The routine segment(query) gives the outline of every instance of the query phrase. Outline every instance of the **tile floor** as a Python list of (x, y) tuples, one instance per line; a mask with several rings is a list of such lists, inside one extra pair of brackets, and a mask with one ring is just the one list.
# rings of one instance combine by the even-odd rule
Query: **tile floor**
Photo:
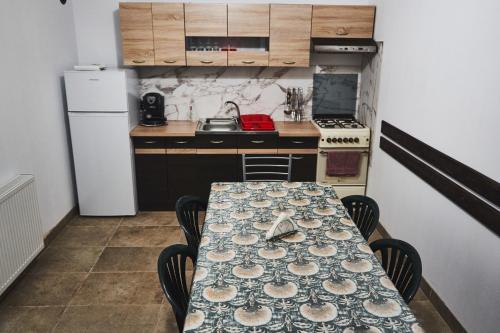
[[(169, 244), (186, 242), (173, 212), (143, 213), (131, 218), (84, 218), (78, 217), (71, 221), (42, 253), (22, 279), (4, 298), (0, 306), (0, 333), (52, 332), (101, 332), (106, 333), (177, 332), (175, 320), (160, 288), (156, 271), (156, 260), (161, 250)], [(451, 332), (447, 325), (420, 290), (410, 306), (427, 332)], [(376, 231), (372, 238), (381, 238)]]

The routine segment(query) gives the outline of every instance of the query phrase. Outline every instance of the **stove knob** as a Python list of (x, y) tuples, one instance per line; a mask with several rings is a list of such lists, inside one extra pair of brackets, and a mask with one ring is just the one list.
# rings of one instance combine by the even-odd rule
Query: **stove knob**
[(353, 143), (354, 141), (354, 139), (353, 138), (349, 138), (349, 143)]
[(331, 138), (327, 138), (326, 142), (327, 140), (327, 143), (331, 143), (332, 141), (332, 139)]
[(359, 139), (357, 136), (355, 139), (354, 137), (354, 142), (357, 143), (359, 143)]
[(347, 137), (346, 139), (344, 136), (343, 141), (345, 143), (347, 143), (349, 141)]
[(342, 143), (342, 138), (338, 138), (337, 141), (338, 143)]
[(332, 140), (332, 143), (336, 143), (337, 142), (337, 138), (334, 137)]

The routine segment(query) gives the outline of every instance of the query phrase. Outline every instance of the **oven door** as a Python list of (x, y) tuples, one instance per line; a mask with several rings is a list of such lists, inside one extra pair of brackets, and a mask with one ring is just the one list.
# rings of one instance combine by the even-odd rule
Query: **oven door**
[[(368, 148), (348, 148), (344, 149), (334, 148), (320, 148), (318, 153), (317, 172), (317, 181), (329, 183), (335, 185), (366, 185), (367, 177), (368, 162), (369, 158), (369, 152)], [(346, 177), (332, 176), (327, 176), (327, 160), (328, 152), (333, 151), (340, 151), (338, 150), (347, 151), (358, 151), (361, 153), (360, 162), (360, 166), (358, 174), (359, 175)]]

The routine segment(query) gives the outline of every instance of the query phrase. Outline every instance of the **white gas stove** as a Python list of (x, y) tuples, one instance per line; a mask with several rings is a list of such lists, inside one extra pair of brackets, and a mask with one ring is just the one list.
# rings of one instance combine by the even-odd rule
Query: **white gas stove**
[(356, 121), (354, 118), (319, 118), (313, 120), (313, 124), (319, 129), (321, 135), (319, 145), (320, 148), (365, 148), (370, 146), (370, 129)]

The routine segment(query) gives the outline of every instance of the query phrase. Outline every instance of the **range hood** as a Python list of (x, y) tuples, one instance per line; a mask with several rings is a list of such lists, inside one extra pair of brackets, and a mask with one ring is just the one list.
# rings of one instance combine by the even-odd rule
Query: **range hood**
[(316, 38), (312, 40), (313, 44), (313, 48), (314, 52), (319, 53), (377, 53), (377, 46), (376, 42), (372, 39), (355, 39), (333, 38)]

